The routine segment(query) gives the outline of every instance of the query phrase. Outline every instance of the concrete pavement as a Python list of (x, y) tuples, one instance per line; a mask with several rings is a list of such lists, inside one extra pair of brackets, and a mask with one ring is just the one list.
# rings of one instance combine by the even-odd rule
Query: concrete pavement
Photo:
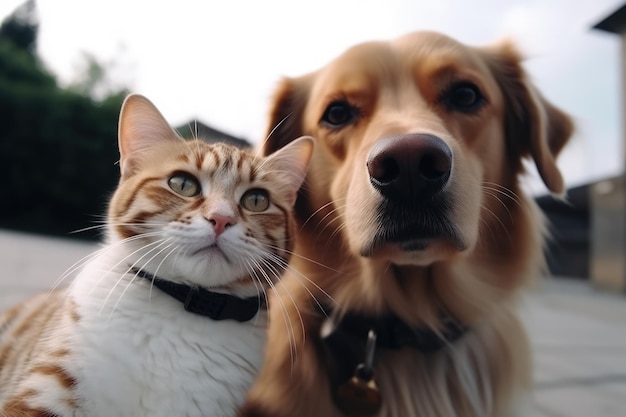
[[(529, 331), (535, 354), (535, 388), (532, 417), (626, 417), (626, 297), (597, 290), (590, 286), (588, 282), (569, 279), (550, 278), (543, 280), (539, 288), (530, 292), (524, 297), (521, 308), (523, 317)], [(97, 249), (98, 245), (63, 239), (57, 239), (0, 230), (0, 311), (35, 293), (50, 288), (65, 271), (82, 258)]]
[(523, 301), (522, 312), (534, 349), (535, 376), (534, 417), (626, 417), (626, 296), (604, 292), (594, 288), (586, 281), (552, 278), (544, 279), (540, 288), (528, 294)]

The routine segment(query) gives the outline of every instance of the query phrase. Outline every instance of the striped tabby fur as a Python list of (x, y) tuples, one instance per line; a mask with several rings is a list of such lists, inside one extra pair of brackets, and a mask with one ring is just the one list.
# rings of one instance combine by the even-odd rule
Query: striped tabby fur
[(34, 297), (0, 316), (0, 417), (37, 416), (232, 416), (260, 367), (266, 331), (266, 312), (262, 309), (252, 320), (242, 323), (231, 320), (216, 321), (184, 311), (182, 303), (152, 286), (150, 280), (139, 277), (135, 271), (141, 269), (162, 279), (244, 297), (254, 296), (274, 287), (290, 256), (294, 234), (291, 210), (312, 153), (312, 140), (305, 138), (265, 159), (231, 146), (181, 140), (157, 110), (146, 98), (133, 94), (123, 103), (119, 132), (121, 180), (109, 206), (106, 246), (86, 260), (71, 286)]

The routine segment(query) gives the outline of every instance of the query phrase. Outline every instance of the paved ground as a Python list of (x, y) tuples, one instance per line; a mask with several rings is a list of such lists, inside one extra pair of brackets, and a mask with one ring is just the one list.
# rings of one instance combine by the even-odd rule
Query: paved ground
[(523, 312), (534, 348), (535, 358), (535, 417), (626, 417), (626, 296), (597, 291), (586, 282), (554, 278), (544, 280), (542, 288), (526, 297)]
[[(568, 279), (549, 278), (545, 280), (539, 289), (526, 295), (522, 308), (522, 313), (530, 333), (535, 353), (535, 392), (533, 417), (626, 417), (626, 297), (595, 290), (585, 282)], [(0, 310), (6, 308), (31, 294), (50, 287), (72, 265), (96, 249), (97, 245), (9, 232), (0, 230)]]

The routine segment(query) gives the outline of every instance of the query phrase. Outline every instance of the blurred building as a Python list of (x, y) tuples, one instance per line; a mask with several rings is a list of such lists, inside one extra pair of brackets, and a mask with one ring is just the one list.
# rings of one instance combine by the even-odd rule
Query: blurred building
[(218, 142), (223, 142), (243, 148), (251, 147), (251, 144), (246, 140), (242, 138), (239, 138), (224, 132), (209, 126), (199, 121), (190, 121), (190, 122), (175, 129), (185, 138), (199, 138), (209, 143)]
[[(537, 197), (537, 202), (548, 218), (551, 236), (546, 248), (546, 255), (550, 272), (554, 275), (585, 279), (589, 278), (596, 286), (626, 294), (626, 174), (621, 175), (568, 189), (566, 202), (547, 196)], [(619, 35), (621, 39), (621, 75), (622, 85), (616, 86), (622, 96), (622, 104), (623, 166), (626, 167), (626, 3), (623, 6), (598, 23), (592, 28)]]
[(625, 231), (623, 220), (623, 190), (625, 186), (623, 175), (569, 188), (567, 192), (565, 201), (546, 195), (537, 197), (536, 201), (548, 219), (548, 224), (550, 235), (546, 248), (546, 256), (550, 273), (557, 276), (592, 280), (596, 285), (624, 293), (623, 278), (624, 248), (623, 243)]
[(591, 273), (590, 245), (591, 227), (590, 202), (590, 191), (592, 187), (588, 184), (567, 189), (565, 202), (550, 195), (543, 195), (535, 199), (547, 218), (550, 236), (546, 246), (546, 257), (551, 275), (573, 278), (588, 279)]
[[(598, 182), (592, 185), (590, 194), (591, 220), (591, 280), (598, 285), (621, 292), (626, 294), (626, 182), (624, 173), (619, 177)], [(622, 100), (622, 110), (623, 160), (626, 168), (626, 3), (623, 6), (597, 24), (592, 28), (616, 34), (621, 37), (621, 75), (622, 85), (617, 87), (621, 90)]]

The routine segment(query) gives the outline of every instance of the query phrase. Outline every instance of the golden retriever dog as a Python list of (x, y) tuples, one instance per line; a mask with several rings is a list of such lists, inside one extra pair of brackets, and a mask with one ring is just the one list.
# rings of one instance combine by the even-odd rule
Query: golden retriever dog
[(532, 389), (530, 347), (515, 310), (520, 289), (543, 273), (544, 220), (532, 199), (524, 195), (520, 182), (525, 157), (533, 160), (546, 187), (556, 195), (564, 193), (564, 182), (554, 160), (574, 130), (570, 118), (547, 101), (530, 82), (521, 65), (521, 56), (509, 42), (483, 48), (469, 47), (443, 35), (419, 31), (388, 42), (373, 42), (357, 45), (317, 71), (301, 77), (284, 79), (275, 94), (264, 152), (268, 155), (303, 134), (315, 137), (316, 146), (307, 180), (297, 199), (298, 232), (293, 260), (270, 306), (270, 326), (266, 362), (240, 413), (241, 417), (373, 416), (380, 417), (480, 417), (520, 415)]

